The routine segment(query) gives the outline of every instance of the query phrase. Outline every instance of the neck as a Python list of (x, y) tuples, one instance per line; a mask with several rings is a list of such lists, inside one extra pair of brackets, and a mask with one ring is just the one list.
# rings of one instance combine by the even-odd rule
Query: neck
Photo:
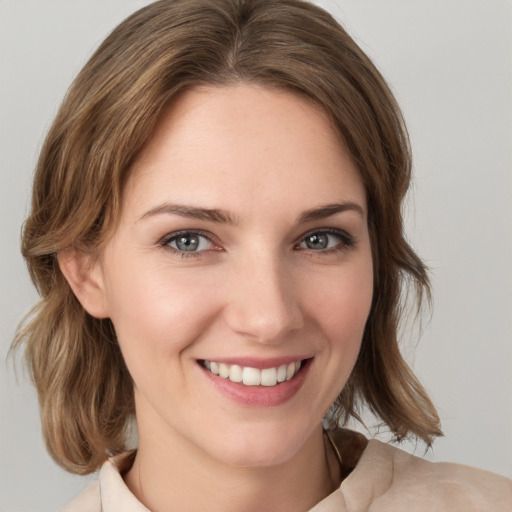
[(146, 436), (143, 428), (139, 435), (139, 447), (133, 467), (124, 477), (129, 488), (144, 505), (154, 512), (168, 511), (171, 504), (173, 509), (187, 511), (196, 510), (249, 512), (258, 511), (308, 510), (339, 486), (339, 467), (338, 462), (319, 425), (293, 457), (278, 465), (254, 467), (239, 467), (230, 465), (214, 459), (202, 450), (183, 439), (166, 436), (165, 441), (154, 434)]

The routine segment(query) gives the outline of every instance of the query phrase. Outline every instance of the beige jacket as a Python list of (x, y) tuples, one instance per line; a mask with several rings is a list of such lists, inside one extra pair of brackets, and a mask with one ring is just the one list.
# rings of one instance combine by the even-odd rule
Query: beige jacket
[[(502, 512), (512, 512), (512, 480), (484, 471), (453, 463), (433, 463), (407, 453), (399, 449), (376, 440), (367, 441), (361, 435), (345, 430), (334, 436), (334, 440), (342, 456), (343, 464), (342, 469), (347, 475), (339, 488), (316, 505), (310, 512)], [(98, 481), (91, 485), (71, 503), (60, 512), (150, 512), (134, 496), (126, 486), (121, 475), (131, 457), (127, 453), (106, 462), (101, 469)]]

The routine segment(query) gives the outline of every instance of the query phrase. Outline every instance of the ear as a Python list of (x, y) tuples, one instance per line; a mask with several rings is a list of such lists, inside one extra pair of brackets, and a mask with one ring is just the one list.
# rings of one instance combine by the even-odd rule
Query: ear
[(94, 256), (75, 249), (68, 249), (59, 252), (57, 257), (60, 269), (80, 303), (89, 314), (97, 318), (106, 318), (109, 316), (108, 312), (104, 280), (99, 260)]

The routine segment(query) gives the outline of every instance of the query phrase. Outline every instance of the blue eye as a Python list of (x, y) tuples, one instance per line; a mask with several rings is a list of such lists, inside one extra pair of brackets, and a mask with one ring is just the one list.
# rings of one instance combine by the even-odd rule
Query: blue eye
[(352, 237), (345, 233), (331, 230), (324, 230), (310, 233), (306, 235), (298, 247), (302, 249), (307, 249), (315, 251), (324, 251), (334, 249), (341, 249), (352, 246), (354, 243)]
[(180, 252), (199, 252), (211, 249), (213, 245), (211, 241), (205, 236), (198, 233), (190, 232), (181, 232), (172, 235), (165, 240), (163, 245), (170, 247), (170, 248)]

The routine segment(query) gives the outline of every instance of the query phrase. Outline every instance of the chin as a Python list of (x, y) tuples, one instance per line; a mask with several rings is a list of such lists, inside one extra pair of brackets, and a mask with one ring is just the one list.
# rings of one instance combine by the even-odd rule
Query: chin
[(302, 429), (298, 429), (294, 432), (289, 425), (281, 425), (271, 428), (261, 428), (261, 425), (255, 425), (249, 428), (230, 433), (230, 435), (224, 434), (219, 440), (213, 440), (209, 448), (210, 453), (216, 460), (222, 460), (225, 464), (238, 467), (268, 467), (281, 465), (292, 459), (302, 447), (311, 434)]

